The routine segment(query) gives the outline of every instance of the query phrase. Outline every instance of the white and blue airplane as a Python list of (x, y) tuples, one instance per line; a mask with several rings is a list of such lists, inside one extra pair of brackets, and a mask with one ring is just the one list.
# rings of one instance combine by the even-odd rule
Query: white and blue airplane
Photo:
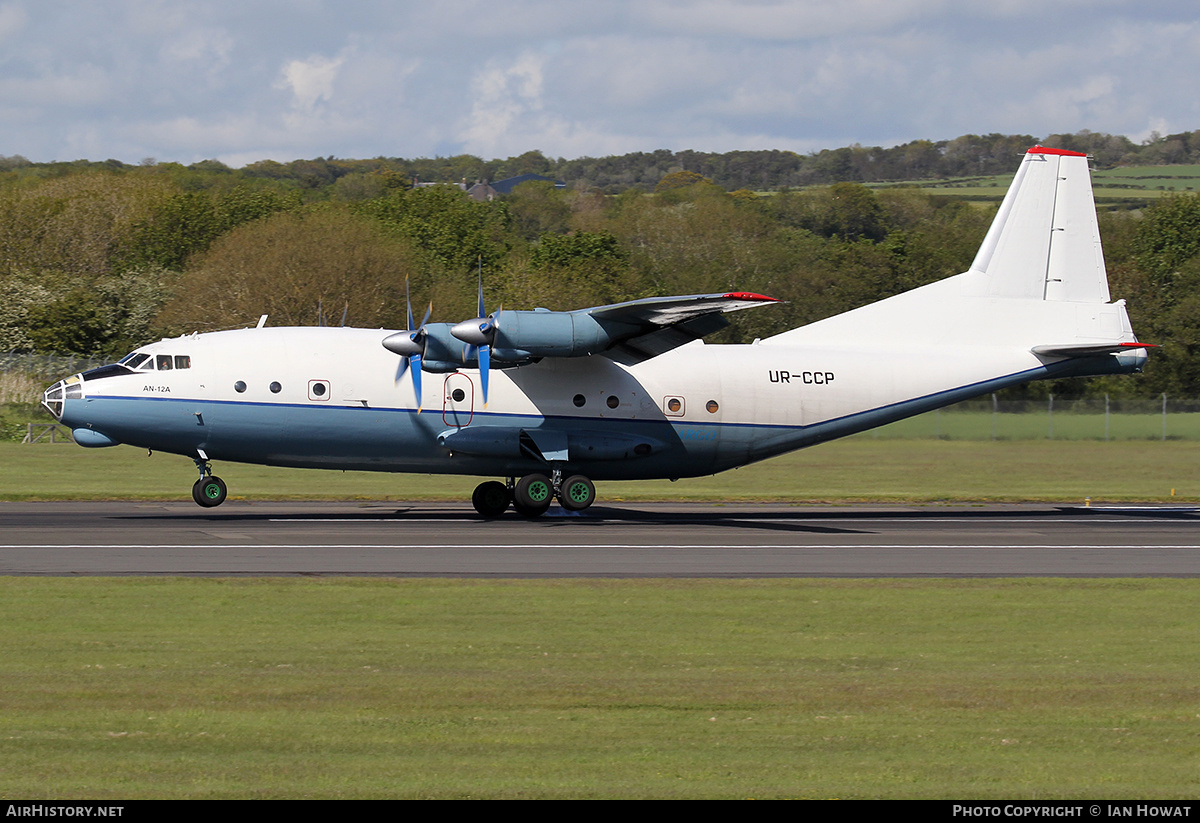
[(909, 417), (985, 393), (1038, 379), (1138, 372), (1147, 360), (1147, 346), (1135, 338), (1122, 300), (1110, 301), (1086, 154), (1035, 146), (1028, 151), (969, 271), (748, 345), (706, 345), (700, 338), (728, 324), (722, 313), (776, 302), (759, 294), (733, 293), (647, 299), (569, 312), (504, 310), (456, 324), (425, 322), (403, 331), (318, 327), (252, 328), (168, 338), (139, 348), (118, 362), (66, 378), (45, 391), (44, 404), (87, 448), (124, 444), (191, 457), (200, 473), (192, 495), (200, 506), (218, 506), (228, 491), (209, 464), (220, 460), (295, 467), (490, 476), (472, 495), (478, 514), (495, 518), (511, 507), (524, 516), (541, 515), (556, 498), (566, 510), (584, 510), (596, 500), (594, 480), (677, 478), (712, 474)]

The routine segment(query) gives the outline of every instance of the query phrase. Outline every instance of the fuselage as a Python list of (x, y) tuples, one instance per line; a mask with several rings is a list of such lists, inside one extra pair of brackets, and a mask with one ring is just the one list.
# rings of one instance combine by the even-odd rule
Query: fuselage
[(309, 327), (244, 329), (167, 339), (141, 348), (118, 364), (70, 378), (47, 391), (47, 403), (85, 446), (123, 444), (206, 459), (311, 468), (517, 476), (554, 464), (602, 480), (673, 478), (710, 474), (866, 429), (1010, 385), (1041, 377), (1133, 370), (1138, 364), (1112, 356), (1051, 362), (1008, 346), (969, 346), (941, 351), (793, 345), (772, 339), (756, 345), (705, 345), (699, 341), (629, 367), (602, 355), (547, 359), (522, 367), (492, 372), (489, 402), (484, 408), (477, 368), (425, 376), (419, 401), (409, 375), (398, 373), (399, 359), (379, 344), (391, 330)]

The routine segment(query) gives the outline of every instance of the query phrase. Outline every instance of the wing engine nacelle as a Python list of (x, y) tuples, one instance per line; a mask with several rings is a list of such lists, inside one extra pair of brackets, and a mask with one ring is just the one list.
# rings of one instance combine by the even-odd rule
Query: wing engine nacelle
[(473, 347), (490, 346), (493, 360), (508, 364), (529, 362), (534, 359), (545, 357), (575, 357), (589, 355), (609, 348), (615, 341), (616, 335), (589, 314), (580, 312), (557, 312), (545, 310), (527, 311), (502, 311), (487, 317), (481, 317), (459, 323), (451, 327), (451, 335)]
[(382, 342), (384, 348), (403, 357), (420, 356), (423, 371), (438, 372), (480, 367), (480, 347), (491, 346), (491, 367), (504, 368), (525, 365), (544, 357), (579, 357), (605, 350), (613, 344), (614, 338), (605, 327), (588, 315), (568, 312), (534, 311), (505, 311), (487, 318), (478, 318), (452, 325), (445, 323), (430, 323), (415, 331), (405, 330), (388, 335)]

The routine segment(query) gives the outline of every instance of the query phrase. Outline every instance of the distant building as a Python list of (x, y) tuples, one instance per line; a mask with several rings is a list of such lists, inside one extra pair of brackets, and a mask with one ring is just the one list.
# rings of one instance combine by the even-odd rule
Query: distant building
[(492, 186), (485, 182), (478, 182), (466, 190), (467, 194), (475, 200), (482, 202), (491, 201), (500, 194)]

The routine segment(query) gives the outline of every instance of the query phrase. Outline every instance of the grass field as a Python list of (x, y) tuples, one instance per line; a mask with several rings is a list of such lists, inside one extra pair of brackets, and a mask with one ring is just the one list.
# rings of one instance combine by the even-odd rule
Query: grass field
[(1200, 669), (1200, 591), (1192, 581), (584, 581), (0, 579), (0, 614), (7, 638), (0, 662), (0, 798), (276, 797), (709, 797), (1180, 798), (1200, 792), (1200, 690), (1194, 673)]
[[(474, 581), (346, 579), (0, 579), (0, 620), (6, 629), (0, 683), (0, 799), (585, 797), (1177, 798), (1197, 795), (1200, 745), (1200, 589), (1190, 580), (638, 580)], [(1050, 500), (1200, 500), (1200, 440), (950, 440), (883, 429), (705, 479), (600, 484), (601, 500), (767, 500), (792, 502)], [(194, 471), (188, 459), (121, 447), (88, 451), (71, 444), (0, 443), (0, 499), (188, 499)], [(220, 463), (233, 496), (255, 499), (466, 499), (478, 479), (293, 470)], [(936, 426), (992, 426), (991, 414), (945, 413)], [(1015, 415), (1040, 427), (1049, 415)]]
[[(868, 433), (709, 477), (669, 481), (608, 482), (597, 485), (601, 502), (662, 500), (821, 502), (1044, 501), (1200, 501), (1200, 441), (969, 441), (875, 438)], [(0, 443), (0, 500), (130, 499), (135, 500), (188, 500), (196, 473), (190, 460), (178, 456), (146, 453), (129, 447), (87, 450), (70, 443), (36, 444)], [(232, 499), (415, 500), (467, 500), (480, 478), (305, 470), (218, 463), (216, 472), (228, 482)]]

